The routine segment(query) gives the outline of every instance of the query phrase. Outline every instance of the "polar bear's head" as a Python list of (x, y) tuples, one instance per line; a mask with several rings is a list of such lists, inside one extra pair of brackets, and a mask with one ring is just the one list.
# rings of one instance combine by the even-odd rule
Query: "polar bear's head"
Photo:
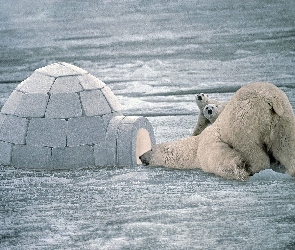
[(171, 154), (173, 157), (173, 154), (170, 149), (169, 145), (166, 144), (168, 143), (163, 143), (165, 144), (154, 145), (152, 149), (144, 153), (143, 155), (139, 156), (139, 158), (141, 161), (143, 165), (154, 165), (165, 166), (169, 160), (170, 159), (171, 161)]
[(196, 102), (199, 108), (202, 109), (208, 104), (209, 100), (209, 99), (208, 95), (207, 95), (203, 93), (200, 93), (195, 96)]
[(203, 112), (204, 116), (212, 123), (216, 120), (219, 115), (219, 109), (218, 105), (214, 104), (209, 104), (204, 107)]

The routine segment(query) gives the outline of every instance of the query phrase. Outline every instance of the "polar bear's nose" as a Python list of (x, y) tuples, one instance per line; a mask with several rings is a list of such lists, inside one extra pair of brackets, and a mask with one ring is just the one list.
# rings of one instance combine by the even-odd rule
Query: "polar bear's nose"
[(139, 158), (141, 161), (143, 165), (149, 165), (149, 163), (148, 159), (145, 158), (144, 155), (140, 155), (142, 156), (139, 156)]
[(210, 108), (208, 111), (208, 114), (212, 114), (212, 110)]
[(198, 100), (202, 100), (202, 96), (198, 95)]

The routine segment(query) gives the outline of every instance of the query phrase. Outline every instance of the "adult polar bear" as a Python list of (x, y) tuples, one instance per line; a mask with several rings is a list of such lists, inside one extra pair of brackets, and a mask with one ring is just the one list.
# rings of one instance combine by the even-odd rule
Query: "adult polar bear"
[(204, 130), (200, 135), (190, 137), (176, 141), (155, 145), (152, 149), (141, 156), (140, 158), (145, 165), (155, 165), (181, 169), (189, 169), (200, 168), (204, 171), (214, 173), (223, 177), (232, 179), (245, 180), (253, 174), (265, 169), (270, 168), (270, 159), (273, 158), (278, 161), (287, 171), (291, 176), (295, 176), (295, 117), (291, 106), (285, 93), (272, 84), (259, 82), (246, 85), (239, 89), (231, 99), (215, 122)]

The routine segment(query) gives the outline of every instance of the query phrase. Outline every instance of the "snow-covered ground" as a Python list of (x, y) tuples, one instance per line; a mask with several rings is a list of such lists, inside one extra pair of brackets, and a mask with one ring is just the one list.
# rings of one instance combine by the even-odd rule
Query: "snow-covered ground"
[[(274, 83), (287, 93), (295, 110), (295, 3), (291, 1), (227, 1), (202, 0), (194, 1), (125, 1), (105, 0), (65, 1), (61, 0), (47, 1), (8, 1), (0, 0), (0, 106), (4, 103), (17, 84), (28, 77), (36, 69), (58, 61), (64, 61), (81, 67), (105, 82), (119, 98), (126, 115), (144, 115), (152, 123), (158, 143), (191, 135), (199, 111), (194, 101), (194, 94), (204, 92), (219, 100), (228, 100), (240, 86), (253, 81), (268, 81)], [(138, 166), (139, 167), (88, 169), (71, 171), (35, 172), (2, 167), (0, 171), (0, 249), (293, 249), (295, 245), (295, 183), (294, 178), (268, 170), (255, 175), (246, 183), (226, 180), (198, 170), (184, 171)]]

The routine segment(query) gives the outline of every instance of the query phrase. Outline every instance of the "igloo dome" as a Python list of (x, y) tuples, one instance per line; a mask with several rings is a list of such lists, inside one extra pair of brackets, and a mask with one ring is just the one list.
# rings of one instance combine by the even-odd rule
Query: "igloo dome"
[(36, 70), (31, 76), (19, 84), (11, 94), (1, 110), (0, 117), (0, 164), (34, 169), (51, 168), (56, 169), (89, 166), (122, 165), (135, 165), (141, 163), (138, 156), (149, 149), (155, 142), (152, 126), (146, 118), (138, 116), (123, 116), (120, 103), (109, 87), (104, 83), (84, 70), (68, 63), (61, 62), (52, 64)]

